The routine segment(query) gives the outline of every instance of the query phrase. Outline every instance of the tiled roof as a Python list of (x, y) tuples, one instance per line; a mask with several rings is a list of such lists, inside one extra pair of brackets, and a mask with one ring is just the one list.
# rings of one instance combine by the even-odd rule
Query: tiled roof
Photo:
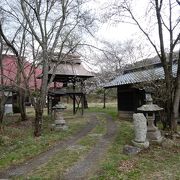
[[(119, 86), (128, 84), (132, 84), (137, 83), (149, 81), (161, 79), (164, 79), (164, 72), (163, 67), (157, 67), (155, 68), (142, 70), (134, 72), (130, 72), (119, 76), (115, 78), (115, 79), (110, 82), (106, 84), (105, 84), (104, 88), (107, 88)], [(174, 64), (172, 68), (173, 70), (173, 74), (175, 77), (177, 69), (177, 64)]]
[(131, 64), (127, 64), (125, 67), (125, 71), (128, 71), (126, 72), (133, 70), (133, 71), (137, 69), (144, 68), (145, 66), (148, 67), (148, 66), (151, 67), (154, 65), (157, 66), (157, 64), (161, 64), (161, 62), (159, 58), (157, 57), (159, 56), (154, 56), (156, 57), (140, 60), (142, 61), (138, 61), (136, 62)]
[[(71, 76), (86, 77), (93, 77), (92, 73), (85, 69), (83, 65), (81, 64), (76, 64), (67, 63), (63, 64), (60, 64), (58, 65), (56, 70), (55, 75), (66, 76)], [(49, 74), (52, 74), (53, 72), (53, 64), (51, 70), (50, 68)]]
[(80, 56), (71, 54), (66, 55), (62, 60), (58, 63), (57, 59), (56, 54), (52, 57), (51, 63), (49, 64), (50, 68), (50, 72), (49, 70), (48, 74), (53, 74), (54, 68), (55, 66), (56, 68), (55, 75), (62, 76), (71, 76), (82, 77), (86, 78), (93, 77), (93, 74), (87, 70), (86, 69), (83, 65), (81, 61)]
[[(151, 67), (156, 66), (157, 68), (157, 66), (161, 67), (162, 65), (162, 64), (158, 56), (156, 56), (154, 57), (145, 59), (129, 64), (128, 63), (125, 67), (125, 71), (128, 72), (143, 69), (144, 67), (148, 67), (153, 68)], [(179, 57), (179, 53), (178, 52), (174, 52), (173, 55), (173, 61), (175, 62), (178, 58)]]

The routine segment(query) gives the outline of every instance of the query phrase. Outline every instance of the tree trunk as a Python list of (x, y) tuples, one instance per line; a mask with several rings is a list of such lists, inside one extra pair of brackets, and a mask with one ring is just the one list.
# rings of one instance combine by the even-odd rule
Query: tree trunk
[(173, 104), (173, 115), (171, 123), (172, 127), (171, 125), (171, 130), (175, 132), (177, 131), (177, 120), (179, 117), (179, 110), (180, 94), (180, 49), (179, 51), (178, 64), (177, 75), (174, 87), (175, 87), (175, 90)]
[(84, 108), (87, 109), (88, 109), (88, 104), (86, 94), (84, 94)]
[(166, 97), (167, 95), (166, 99), (167, 98), (166, 106), (167, 116), (165, 124), (166, 122), (166, 128), (170, 129), (171, 127), (172, 116), (173, 108), (173, 90), (172, 92), (173, 86), (173, 77), (172, 77), (170, 72), (165, 69), (167, 68), (164, 68), (165, 75), (166, 89)]
[(3, 132), (3, 121), (4, 117), (5, 105), (5, 101), (4, 92), (0, 92), (0, 97), (1, 95), (0, 100), (0, 132)]
[(172, 104), (173, 106), (172, 99), (172, 95), (169, 91), (167, 94), (168, 94), (167, 107), (166, 105), (167, 109), (167, 118), (166, 127), (170, 129), (171, 128), (172, 114), (172, 108), (173, 110)]
[(0, 127), (1, 125), (0, 129), (1, 131), (3, 119), (4, 118), (5, 102), (5, 97), (3, 88), (4, 86), (4, 76), (3, 65), (3, 61), (2, 63), (3, 59), (2, 53), (3, 51), (3, 41), (1, 35), (0, 36), (0, 45), (1, 43), (0, 50), (0, 83), (2, 88), (0, 90)]
[(164, 70), (165, 76), (166, 89), (167, 103), (166, 108), (167, 106), (167, 126), (171, 127), (172, 113), (173, 108), (172, 97), (173, 78), (172, 73), (172, 59), (169, 59), (167, 62), (167, 59), (165, 51), (164, 42), (164, 38), (162, 24), (161, 10), (162, 6), (162, 0), (160, 3), (159, 0), (155, 0), (154, 3), (155, 1), (156, 16), (158, 24), (158, 31), (160, 46), (160, 54), (158, 55), (160, 59)]
[(180, 94), (180, 77), (177, 77), (177, 82), (178, 80), (177, 84), (177, 88), (176, 86), (175, 92), (173, 104), (173, 116), (171, 122), (171, 130), (175, 132), (177, 131), (177, 120), (179, 116), (179, 108)]
[(0, 101), (0, 124), (2, 124), (4, 116), (4, 104), (0, 98), (1, 103)]
[(26, 110), (25, 103), (25, 95), (24, 90), (20, 89), (19, 92), (19, 107), (21, 115), (21, 120), (23, 121), (27, 120)]
[(35, 115), (34, 130), (34, 136), (37, 137), (41, 136), (42, 127), (43, 115), (43, 108), (41, 103), (39, 102), (41, 101), (37, 101), (35, 107)]
[(4, 112), (4, 103), (3, 105), (1, 101), (0, 108), (0, 132), (1, 134), (4, 130), (3, 126)]

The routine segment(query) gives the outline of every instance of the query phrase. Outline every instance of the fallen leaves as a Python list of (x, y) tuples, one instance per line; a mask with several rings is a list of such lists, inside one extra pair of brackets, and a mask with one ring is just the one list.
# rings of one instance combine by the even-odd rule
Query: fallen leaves
[(119, 165), (118, 170), (122, 172), (129, 172), (134, 169), (137, 165), (137, 160), (135, 159), (130, 159), (132, 160), (127, 160), (121, 161)]

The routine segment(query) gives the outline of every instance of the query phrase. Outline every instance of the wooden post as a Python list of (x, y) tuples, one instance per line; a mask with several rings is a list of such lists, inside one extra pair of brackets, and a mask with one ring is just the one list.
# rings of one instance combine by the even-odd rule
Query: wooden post
[(103, 99), (104, 103), (103, 108), (106, 108), (106, 89), (104, 87), (104, 101)]

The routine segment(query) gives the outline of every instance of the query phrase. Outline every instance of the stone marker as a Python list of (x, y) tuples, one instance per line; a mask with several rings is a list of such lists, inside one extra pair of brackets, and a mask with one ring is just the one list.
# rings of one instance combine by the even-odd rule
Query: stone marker
[(164, 138), (163, 139), (161, 144), (163, 148), (168, 149), (169, 149), (175, 146), (175, 144), (173, 140)]
[(127, 145), (125, 145), (123, 149), (123, 153), (127, 155), (135, 155), (139, 153), (142, 149), (138, 147)]
[(149, 146), (149, 142), (146, 138), (147, 130), (147, 120), (143, 114), (144, 113), (139, 113), (135, 114), (134, 112), (133, 117), (133, 122), (134, 126), (135, 138), (136, 139), (132, 140), (133, 145), (141, 148), (148, 148)]

